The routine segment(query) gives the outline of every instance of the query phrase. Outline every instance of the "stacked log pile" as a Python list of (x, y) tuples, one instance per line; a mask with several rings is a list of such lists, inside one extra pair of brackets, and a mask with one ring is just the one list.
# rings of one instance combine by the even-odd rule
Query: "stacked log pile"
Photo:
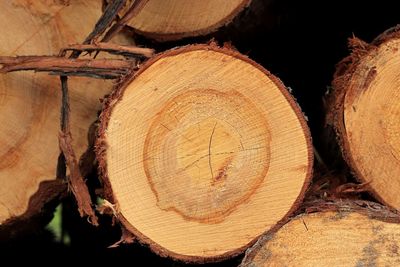
[[(0, 238), (3, 243), (42, 227), (50, 220), (55, 206), (65, 198), (74, 196), (80, 216), (97, 228), (100, 217), (109, 216), (121, 228), (122, 238), (114, 246), (137, 240), (157, 254), (184, 263), (220, 262), (244, 255), (241, 266), (394, 266), (399, 264), (400, 189), (400, 108), (399, 101), (400, 27), (391, 28), (369, 44), (355, 37), (350, 39), (351, 54), (337, 65), (325, 108), (325, 127), (335, 136), (326, 143), (337, 143), (340, 149), (341, 169), (334, 169), (322, 159), (312, 143), (307, 119), (288, 87), (276, 76), (229, 44), (220, 44), (214, 40), (201, 44), (193, 44), (193, 37), (208, 35), (223, 27), (258, 28), (262, 19), (261, 11), (274, 6), (274, 1), (243, 0), (231, 1), (210, 0), (200, 1), (122, 0), (90, 1), (17, 0), (1, 2), (1, 20), (13, 21), (3, 31), (0, 48), (0, 120), (2, 124), (0, 131)], [(186, 41), (184, 46), (155, 52), (151, 42)], [(96, 168), (99, 189), (86, 181)], [(145, 48), (137, 43), (137, 35), (151, 39)]]

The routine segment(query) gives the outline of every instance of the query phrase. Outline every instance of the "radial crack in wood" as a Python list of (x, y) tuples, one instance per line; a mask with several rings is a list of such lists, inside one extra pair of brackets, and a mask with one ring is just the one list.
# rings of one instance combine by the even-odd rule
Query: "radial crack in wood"
[(314, 206), (313, 208), (321, 211), (313, 213), (300, 215), (288, 222), (277, 231), (265, 234), (252, 248), (248, 250), (240, 267), (285, 266), (344, 266), (399, 266), (400, 262), (399, 248), (400, 244), (400, 216), (375, 203), (365, 202), (364, 208), (355, 203), (342, 202), (334, 204), (322, 204), (322, 207)]
[(216, 261), (241, 253), (261, 234), (275, 225), (298, 207), (310, 180), (312, 167), (312, 149), (309, 132), (302, 113), (281, 82), (263, 68), (239, 53), (212, 45), (195, 45), (172, 50), (159, 55), (149, 61), (133, 77), (128, 77), (106, 102), (102, 113), (97, 144), (97, 155), (108, 201), (118, 206), (118, 217), (126, 228), (159, 254), (193, 262)]
[(353, 53), (338, 65), (333, 85), (334, 89), (330, 103), (330, 108), (327, 118), (328, 124), (335, 126), (344, 157), (359, 181), (365, 184), (378, 200), (396, 209), (400, 210), (400, 89), (400, 32), (398, 27), (390, 30), (379, 37), (371, 44), (367, 44), (354, 37), (351, 41)]

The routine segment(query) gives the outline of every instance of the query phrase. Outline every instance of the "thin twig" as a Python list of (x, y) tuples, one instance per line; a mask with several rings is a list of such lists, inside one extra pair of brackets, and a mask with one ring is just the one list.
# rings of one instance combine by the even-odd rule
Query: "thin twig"
[(144, 48), (133, 46), (129, 46), (106, 43), (101, 42), (94, 44), (79, 44), (71, 45), (68, 47), (61, 50), (59, 55), (64, 57), (67, 51), (81, 51), (79, 52), (85, 51), (89, 52), (98, 51), (104, 51), (110, 53), (110, 54), (121, 55), (125, 57), (130, 57), (149, 58), (154, 55), (154, 50), (149, 48)]
[[(67, 90), (67, 78), (66, 76), (62, 76), (60, 77), (61, 81), (61, 85), (62, 95), (61, 108), (60, 113), (61, 111), (60, 124), (60, 129), (65, 130), (67, 126), (68, 128), (69, 114), (69, 100)], [(65, 158), (64, 153), (60, 153), (60, 154), (58, 158), (56, 172), (56, 177), (59, 179), (66, 180), (67, 177), (66, 170)]]
[(104, 33), (107, 28), (111, 25), (113, 21), (115, 21), (118, 14), (121, 10), (125, 4), (126, 0), (114, 0), (113, 2), (108, 5), (107, 6), (102, 15), (96, 24), (93, 30), (87, 37), (84, 41), (83, 44), (89, 44), (94, 40), (98, 38), (102, 33)]
[(121, 19), (116, 22), (105, 34), (102, 40), (102, 42), (106, 42), (112, 39), (117, 33), (121, 31), (126, 24), (139, 13), (149, 0), (135, 0), (130, 7), (127, 12), (123, 15)]
[(0, 66), (1, 64), (0, 73), (4, 73), (16, 71), (26, 71), (31, 70), (39, 72), (50, 72), (64, 76), (86, 76), (98, 78), (118, 78), (128, 73), (134, 66), (132, 62), (124, 60), (108, 59), (70, 59), (54, 56), (22, 56), (18, 57), (0, 57)]
[(68, 87), (68, 83), (67, 85), (68, 78), (65, 76), (60, 76), (61, 83), (62, 99), (60, 125), (61, 130), (64, 132), (69, 131), (69, 117), (70, 107), (69, 102)]
[(92, 208), (92, 204), (89, 192), (86, 184), (83, 178), (79, 169), (79, 165), (72, 147), (72, 139), (71, 134), (67, 127), (66, 131), (61, 131), (59, 135), (59, 142), (60, 148), (65, 158), (66, 165), (68, 166), (70, 173), (69, 180), (71, 187), (71, 189), (77, 201), (79, 213), (82, 216), (88, 215), (90, 222), (94, 225), (98, 225), (97, 216)]
[[(72, 75), (107, 78), (118, 78), (128, 73), (130, 69), (135, 68), (135, 61), (129, 61), (109, 59), (77, 59), (83, 51), (105, 51), (127, 56), (149, 57), (153, 54), (153, 50), (145, 50), (144, 49), (105, 44), (95, 45), (90, 45), (97, 38), (106, 31), (117, 18), (118, 14), (127, 0), (114, 0), (106, 9), (96, 24), (93, 30), (84, 41), (82, 46), (77, 45), (72, 48), (68, 48), (61, 52), (65, 57), (65, 51), (69, 50), (73, 51), (68, 59), (60, 56), (36, 56), (14, 57), (0, 57), (0, 73), (4, 73), (16, 71), (29, 70), (49, 72), (60, 75), (62, 95), (62, 103), (60, 121), (60, 125), (59, 144), (61, 152), (57, 162), (57, 178), (67, 180), (77, 201), (79, 211), (81, 216), (88, 215), (92, 224), (98, 225), (97, 218), (93, 209), (89, 191), (80, 170), (72, 144), (72, 136), (70, 131), (69, 120), (70, 106), (69, 108), (68, 76)], [(125, 16), (112, 27), (108, 30), (103, 40), (108, 40), (121, 30), (123, 25), (131, 18), (138, 13), (148, 0), (136, 0)], [(66, 169), (67, 165), (70, 172), (69, 180), (66, 176)]]
[[(62, 102), (60, 124), (59, 144), (61, 152), (59, 158), (64, 160), (58, 163), (57, 169), (64, 169), (68, 166), (70, 173), (68, 182), (77, 202), (79, 212), (81, 216), (87, 215), (90, 221), (94, 225), (98, 225), (97, 218), (92, 208), (92, 204), (90, 195), (86, 184), (81, 174), (76, 156), (72, 146), (72, 137), (70, 129), (69, 120), (70, 107), (69, 102), (68, 81), (68, 77), (60, 75), (62, 95)], [(61, 175), (66, 178), (66, 172)]]
[[(89, 44), (93, 42), (95, 40), (109, 28), (112, 23), (117, 19), (118, 15), (118, 14), (122, 9), (126, 2), (126, 0), (115, 0), (106, 7), (102, 15), (97, 22), (93, 30), (86, 38), (83, 43), (84, 44)], [(81, 51), (74, 51), (70, 57), (71, 58), (78, 58), (81, 53)]]
[[(58, 161), (57, 169), (63, 170), (67, 165), (70, 171), (70, 177), (69, 181), (71, 185), (73, 193), (76, 198), (81, 217), (85, 215), (89, 216), (90, 222), (95, 225), (98, 225), (95, 213), (92, 207), (92, 203), (88, 189), (80, 171), (79, 165), (76, 159), (72, 144), (72, 136), (69, 127), (69, 122), (67, 119), (64, 129), (61, 126), (61, 132), (59, 136), (59, 141), (61, 152), (64, 155), (65, 161)], [(90, 44), (99, 36), (117, 19), (117, 15), (124, 5), (127, 0), (114, 0), (106, 9), (96, 24), (94, 29), (83, 42), (83, 44)], [(68, 90), (67, 79), (60, 75), (63, 93), (62, 109), (61, 114), (66, 113), (65, 117), (68, 118), (69, 111), (68, 107), (68, 98), (69, 94)], [(110, 64), (111, 60), (107, 60), (95, 68), (97, 76), (102, 76), (102, 74), (110, 75), (110, 69), (115, 70), (116, 65), (112, 64), (112, 68), (107, 67), (107, 73), (99, 73), (99, 67), (104, 69), (104, 64)], [(126, 73), (129, 68), (132, 67), (133, 62), (119, 61), (114, 61), (114, 63), (118, 62), (118, 66), (126, 64), (122, 71), (117, 74), (120, 74)], [(70, 55), (69, 60), (75, 62), (79, 62), (77, 59), (81, 53), (81, 51), (76, 50)], [(91, 60), (89, 64), (83, 64), (84, 72), (80, 72), (80, 74), (85, 73), (86, 70), (92, 68), (95, 61)], [(64, 71), (64, 75), (70, 74), (76, 72), (69, 67), (67, 72)], [(117, 68), (117, 71), (121, 71), (121, 68)]]

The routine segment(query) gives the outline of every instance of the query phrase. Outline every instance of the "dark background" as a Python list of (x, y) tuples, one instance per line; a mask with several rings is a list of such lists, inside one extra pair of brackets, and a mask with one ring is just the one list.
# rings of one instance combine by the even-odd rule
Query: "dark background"
[[(297, 0), (275, 0), (263, 14), (266, 23), (261, 23), (257, 28), (242, 33), (225, 29), (211, 36), (160, 45), (138, 37), (139, 43), (154, 47), (160, 51), (173, 46), (207, 41), (214, 36), (219, 43), (230, 40), (233, 46), (263, 66), (282, 80), (285, 85), (293, 89), (293, 93), (306, 116), (308, 117), (314, 143), (317, 149), (321, 148), (324, 141), (321, 137), (324, 113), (323, 97), (332, 79), (336, 64), (350, 53), (346, 41), (353, 35), (369, 43), (379, 34), (400, 22), (400, 10), (394, 5), (397, 1), (382, 0), (378, 1), (342, 0), (301, 1)], [(52, 233), (44, 229), (38, 229), (32, 233), (0, 245), (0, 254), (12, 258), (15, 262), (19, 260), (24, 261), (31, 254), (30, 261), (58, 263), (52, 260), (53, 255), (61, 263), (78, 263), (82, 260), (102, 263), (106, 260), (115, 263), (124, 261), (133, 266), (182, 266), (183, 264), (158, 257), (147, 248), (137, 244), (111, 249), (104, 249), (119, 240), (120, 234), (118, 227), (112, 227), (109, 218), (102, 218), (103, 226), (95, 228), (79, 217), (73, 200), (67, 198), (63, 204), (63, 229), (71, 236), (71, 244), (67, 246), (55, 242)], [(241, 256), (232, 260), (214, 265), (216, 266), (235, 266), (240, 262)]]

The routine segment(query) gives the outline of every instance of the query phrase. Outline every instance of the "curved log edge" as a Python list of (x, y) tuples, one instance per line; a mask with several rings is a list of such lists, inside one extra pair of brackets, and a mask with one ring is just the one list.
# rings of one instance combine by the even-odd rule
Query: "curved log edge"
[[(58, 155), (57, 133), (58, 125), (56, 118), (60, 111), (57, 107), (59, 92), (53, 92), (53, 88), (59, 87), (54, 79), (28, 74), (20, 77), (15, 74), (2, 77), (3, 94), (7, 99), (10, 94), (17, 102), (3, 101), (4, 110), (15, 115), (12, 125), (5, 124), (3, 132), (10, 132), (10, 139), (3, 139), (6, 149), (4, 156), (3, 177), (5, 184), (2, 194), (2, 209), (5, 213), (0, 226), (1, 230), (5, 229), (3, 236), (9, 238), (26, 228), (32, 228), (42, 218), (46, 218), (43, 222), (50, 216), (52, 211), (49, 207), (54, 204), (45, 205), (45, 202), (59, 199), (66, 192), (67, 182), (61, 179), (55, 163), (51, 164), (50, 159), (61, 161)], [(14, 18), (14, 22), (4, 29), (3, 34), (2, 53), (15, 56), (21, 54), (56, 54), (61, 47), (63, 41), (75, 42), (83, 37), (84, 33), (90, 30), (100, 14), (100, 3), (95, 1), (41, 1), (33, 1), (18, 0), (1, 2), (3, 13)], [(82, 89), (78, 85), (77, 90), (72, 93), (74, 99), (73, 108), (78, 107), (78, 112), (72, 115), (72, 131), (79, 133), (73, 143), (75, 149), (79, 149), (78, 156), (86, 146), (81, 134), (96, 115), (98, 104), (96, 92), (102, 95), (107, 90), (100, 87), (100, 83), (96, 84), (82, 83)], [(29, 59), (25, 57), (2, 57), (3, 67), (12, 62), (19, 64)], [(11, 140), (19, 141), (19, 131), (24, 132), (24, 143), (7, 143)], [(17, 154), (19, 155), (13, 164), (6, 163)], [(14, 91), (19, 93), (14, 96)], [(33, 129), (31, 125), (37, 125)]]
[[(129, 84), (145, 70), (160, 58), (177, 55), (183, 52), (197, 50), (211, 50), (229, 55), (244, 61), (250, 64), (261, 71), (271, 79), (279, 89), (295, 112), (307, 139), (308, 157), (308, 163), (307, 176), (301, 192), (289, 211), (284, 217), (278, 225), (280, 225), (288, 219), (291, 214), (299, 208), (309, 185), (311, 181), (313, 170), (313, 152), (310, 132), (303, 114), (299, 106), (281, 81), (254, 61), (230, 48), (223, 47), (219, 47), (214, 43), (206, 45), (204, 44), (194, 45), (190, 45), (174, 49), (159, 54), (150, 59), (141, 66), (137, 72), (134, 71), (118, 82), (114, 90), (106, 99), (103, 104), (103, 108), (100, 117), (100, 121), (95, 148), (96, 155), (98, 162), (98, 171), (104, 187), (104, 195), (106, 200), (110, 203), (117, 214), (114, 214), (123, 227), (129, 230), (137, 239), (141, 243), (148, 246), (157, 254), (163, 257), (170, 257), (185, 262), (197, 263), (214, 262), (222, 261), (240, 254), (257, 241), (258, 237), (253, 240), (248, 244), (234, 251), (215, 257), (205, 258), (194, 256), (187, 256), (174, 253), (163, 248), (139, 232), (138, 230), (131, 226), (120, 212), (108, 177), (106, 156), (107, 150), (107, 143), (105, 137), (110, 117), (114, 108), (122, 98), (125, 90)], [(133, 240), (130, 236), (129, 240)]]
[[(133, 28), (128, 22), (125, 27), (142, 36), (161, 42), (175, 41), (178, 40), (191, 37), (204, 36), (215, 32), (222, 27), (234, 24), (236, 28), (240, 21), (244, 16), (250, 15), (259, 14), (258, 10), (265, 4), (263, 0), (245, 0), (237, 7), (226, 17), (220, 20), (219, 22), (204, 29), (197, 30), (179, 33), (165, 33), (145, 32), (138, 29)], [(107, 6), (110, 0), (103, 0), (104, 2), (103, 8)], [(131, 1), (127, 0), (127, 7)], [(246, 22), (248, 21), (246, 18)], [(240, 17), (240, 19), (237, 18)]]
[(59, 178), (55, 180), (40, 182), (39, 188), (29, 201), (28, 207), (25, 213), (17, 217), (10, 218), (0, 225), (0, 240), (8, 241), (12, 238), (20, 236), (29, 231), (37, 227), (43, 226), (49, 222), (53, 216), (53, 212), (55, 208), (59, 203), (62, 198), (66, 196), (67, 190), (67, 183)]
[[(357, 168), (353, 158), (348, 152), (349, 150), (349, 144), (345, 137), (346, 135), (346, 130), (344, 122), (344, 101), (347, 87), (346, 86), (350, 81), (358, 66), (366, 57), (370, 56), (378, 50), (379, 46), (391, 40), (400, 38), (400, 24), (384, 32), (376, 38), (369, 44), (355, 37), (349, 39), (349, 45), (351, 52), (351, 54), (338, 63), (336, 69), (332, 83), (332, 91), (328, 94), (326, 103), (328, 112), (326, 116), (325, 127), (326, 127), (334, 131), (336, 139), (341, 151), (342, 156), (354, 177), (367, 188), (370, 193), (380, 202), (386, 205), (391, 206), (386, 203), (372, 187), (368, 185), (369, 181), (363, 177), (361, 173)], [(368, 75), (368, 79), (364, 84), (363, 89), (368, 87), (369, 85), (375, 77), (374, 72), (369, 71), (371, 75)]]
[(240, 266), (240, 267), (253, 266), (252, 262), (256, 255), (259, 249), (263, 247), (266, 243), (272, 239), (282, 226), (297, 218), (300, 218), (305, 215), (314, 213), (333, 212), (337, 212), (338, 219), (345, 218), (347, 214), (354, 212), (361, 214), (371, 219), (391, 223), (400, 223), (400, 213), (394, 210), (392, 210), (380, 204), (373, 202), (361, 200), (338, 200), (334, 201), (315, 200), (304, 203), (295, 216), (288, 218), (279, 225), (278, 225), (273, 229), (264, 234), (257, 242), (254, 246), (250, 248), (246, 251), (245, 256)]
[[(69, 96), (66, 76), (86, 76), (94, 78), (109, 79), (120, 78), (128, 73), (131, 69), (135, 68), (141, 58), (151, 57), (153, 53), (153, 49), (142, 48), (129, 45), (120, 45), (109, 43), (96, 42), (92, 40), (98, 38), (105, 31), (116, 18), (116, 14), (119, 10), (118, 7), (122, 7), (124, 0), (118, 0), (106, 10), (98, 20), (93, 30), (85, 40), (83, 44), (72, 45), (61, 49), (58, 56), (4, 56), (0, 57), (0, 73), (4, 73), (16, 71), (29, 70), (49, 72), (53, 75), (61, 75), (62, 99), (61, 124), (62, 131), (59, 134), (59, 146), (62, 151), (62, 155), (58, 157), (57, 168), (57, 178), (66, 180), (69, 184), (71, 189), (77, 200), (81, 216), (89, 215), (93, 224), (97, 226), (97, 220), (93, 210), (87, 187), (79, 169), (90, 169), (94, 163), (85, 157), (90, 153), (87, 150), (79, 167), (77, 159), (80, 153), (76, 154), (74, 150), (69, 121), (70, 113)], [(40, 198), (49, 196), (49, 200), (54, 199), (48, 195), (48, 185), (43, 189), (42, 183), (38, 192), (32, 197), (27, 210), (20, 218), (9, 218), (3, 225), (8, 225), (15, 221), (25, 221), (25, 218), (29, 218), (34, 216), (31, 212), (36, 211), (40, 212), (41, 208), (44, 204), (45, 200)], [(94, 59), (99, 52), (106, 52), (110, 54), (124, 57), (126, 60), (118, 59)], [(92, 58), (78, 59), (79, 55), (83, 52), (91, 53), (95, 52), (97, 54)], [(66, 175), (65, 159), (70, 170), (70, 176)], [(62, 6), (60, 10), (69, 5), (65, 3), (58, 3)], [(100, 8), (93, 7), (94, 11), (100, 12)], [(113, 36), (119, 31), (113, 31), (111, 36)], [(44, 5), (45, 10), (52, 9)], [(96, 112), (91, 114), (96, 117)], [(84, 166), (87, 162), (91, 165)], [(94, 102), (96, 97), (92, 96)], [(44, 3), (39, 3), (40, 7)], [(85, 114), (85, 119), (89, 116)], [(79, 38), (71, 38), (74, 40)], [(40, 208), (36, 208), (39, 204)]]

